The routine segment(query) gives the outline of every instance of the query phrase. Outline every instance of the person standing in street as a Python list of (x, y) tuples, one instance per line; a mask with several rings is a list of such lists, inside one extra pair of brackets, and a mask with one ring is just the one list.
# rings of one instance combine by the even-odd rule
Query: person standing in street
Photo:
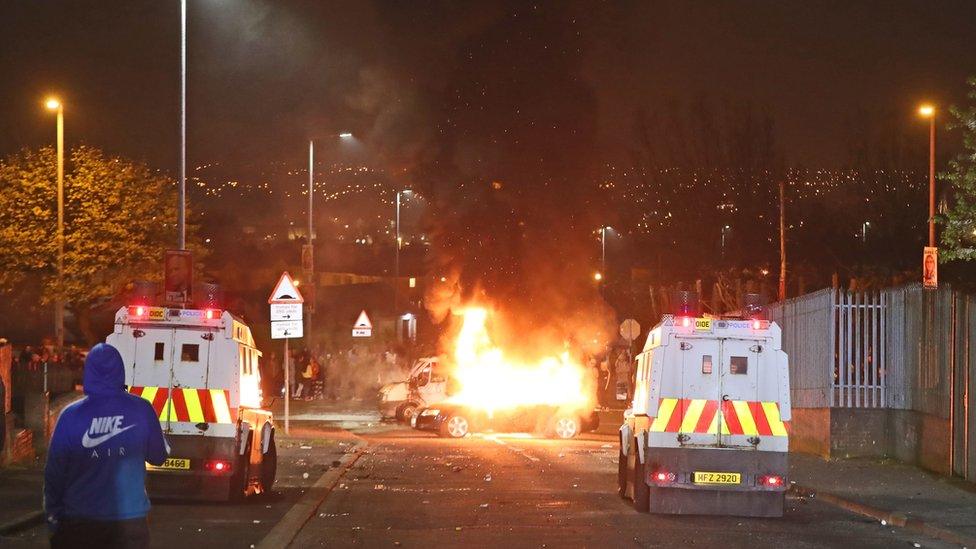
[(84, 398), (66, 407), (59, 418), (52, 437), (45, 468), (44, 510), (52, 535), (50, 540), (52, 548), (70, 547), (141, 548), (149, 546), (147, 516), (151, 506), (145, 490), (145, 462), (160, 466), (168, 456), (169, 448), (154, 410), (150, 403), (125, 391), (123, 359), (117, 349), (109, 344), (99, 344), (92, 348), (85, 361), (83, 376)]

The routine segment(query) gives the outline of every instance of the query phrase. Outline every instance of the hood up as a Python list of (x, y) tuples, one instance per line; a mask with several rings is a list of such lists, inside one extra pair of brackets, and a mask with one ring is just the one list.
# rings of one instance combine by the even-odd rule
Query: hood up
[(113, 346), (102, 343), (93, 347), (88, 354), (84, 365), (83, 380), (84, 393), (90, 395), (103, 395), (117, 393), (124, 390), (124, 366), (122, 358), (118, 350)]

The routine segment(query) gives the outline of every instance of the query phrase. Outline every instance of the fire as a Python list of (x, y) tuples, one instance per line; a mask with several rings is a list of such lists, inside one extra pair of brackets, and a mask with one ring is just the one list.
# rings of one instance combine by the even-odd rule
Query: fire
[(262, 402), (262, 392), (260, 388), (260, 377), (256, 369), (250, 374), (242, 374), (240, 382), (240, 406), (245, 407), (257, 408), (261, 407)]
[(504, 351), (493, 343), (487, 327), (489, 311), (481, 306), (464, 309), (462, 326), (456, 340), (453, 356), (455, 363), (454, 375), (460, 389), (449, 400), (490, 411), (528, 405), (547, 405), (582, 408), (593, 404), (586, 369), (565, 351), (553, 354), (533, 362), (525, 362), (506, 357)]

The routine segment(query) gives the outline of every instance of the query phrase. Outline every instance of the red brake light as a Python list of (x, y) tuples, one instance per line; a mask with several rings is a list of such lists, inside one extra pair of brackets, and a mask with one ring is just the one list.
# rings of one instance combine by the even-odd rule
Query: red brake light
[(676, 476), (674, 473), (662, 470), (659, 470), (652, 473), (651, 480), (657, 483), (670, 483), (676, 481)]
[(211, 460), (206, 462), (205, 463), (205, 470), (215, 472), (222, 473), (231, 471), (232, 467), (230, 461), (222, 460)]
[(769, 487), (776, 487), (783, 486), (784, 482), (783, 478), (781, 476), (773, 475), (768, 475), (760, 478), (762, 484)]
[(690, 327), (691, 325), (691, 319), (688, 317), (683, 317), (681, 321), (681, 325), (684, 327)]
[(141, 307), (136, 307), (136, 312), (137, 316), (143, 316), (145, 312), (145, 311), (144, 307), (139, 306)]

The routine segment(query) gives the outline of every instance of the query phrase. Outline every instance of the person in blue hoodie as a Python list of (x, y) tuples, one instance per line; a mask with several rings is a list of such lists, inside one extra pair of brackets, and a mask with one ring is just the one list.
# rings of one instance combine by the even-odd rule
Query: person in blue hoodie
[(149, 537), (147, 520), (150, 504), (145, 488), (145, 462), (160, 466), (168, 456), (169, 449), (155, 411), (150, 403), (125, 391), (123, 359), (117, 349), (109, 344), (98, 344), (91, 349), (85, 361), (83, 379), (85, 397), (65, 408), (59, 418), (51, 440), (45, 468), (44, 503), (46, 516), (52, 533), (51, 547), (149, 547)]

